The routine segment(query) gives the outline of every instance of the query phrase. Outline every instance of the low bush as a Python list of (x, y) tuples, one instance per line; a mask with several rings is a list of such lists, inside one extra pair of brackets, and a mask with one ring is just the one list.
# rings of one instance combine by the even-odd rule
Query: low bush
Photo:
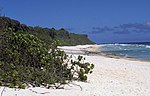
[(65, 52), (58, 49), (57, 47), (58, 41), (54, 41), (51, 45), (49, 45), (35, 36), (28, 33), (22, 32), (4, 32), (4, 33), (0, 35), (0, 85), (7, 86), (15, 88), (25, 88), (25, 87), (30, 85), (35, 86), (43, 86), (47, 88), (50, 88), (53, 84), (55, 88), (60, 88), (60, 85), (69, 83), (73, 80), (87, 81), (87, 74), (92, 73), (92, 69), (94, 68), (94, 65), (83, 61), (86, 59), (81, 56), (78, 56), (78, 58), (74, 59), (69, 56), (65, 54)]

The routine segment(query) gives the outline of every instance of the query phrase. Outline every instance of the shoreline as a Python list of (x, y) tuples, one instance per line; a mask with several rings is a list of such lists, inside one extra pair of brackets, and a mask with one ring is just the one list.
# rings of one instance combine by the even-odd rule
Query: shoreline
[(81, 56), (85, 57), (85, 62), (88, 62), (94, 64), (95, 68), (94, 66), (93, 72), (92, 74), (88, 74), (88, 77), (87, 82), (75, 81), (71, 82), (70, 84), (64, 85), (64, 89), (48, 89), (41, 87), (32, 87), (24, 89), (17, 89), (11, 88), (0, 86), (0, 93), (5, 87), (5, 91), (3, 92), (3, 96), (149, 96), (150, 90), (150, 78), (147, 77), (150, 77), (150, 62), (137, 61), (120, 58), (109, 58), (106, 56), (104, 56), (97, 54), (85, 52), (86, 51), (96, 51), (97, 48), (101, 46), (97, 45), (79, 45), (77, 46), (69, 46), (57, 47), (62, 50), (63, 50), (69, 55), (73, 55), (73, 57), (77, 57), (79, 55), (83, 55)]
[[(68, 46), (61, 48), (66, 52), (70, 49), (72, 55), (79, 53), (81, 53), (77, 55), (82, 55), (86, 58), (86, 62), (87, 61), (94, 64), (95, 66), (95, 67), (92, 74), (89, 75), (88, 80), (90, 87), (87, 83), (85, 90), (87, 88), (88, 91), (91, 91), (92, 95), (84, 95), (87, 96), (148, 96), (150, 92), (150, 78), (146, 78), (149, 77), (150, 77), (150, 62), (146, 61), (143, 61), (130, 58), (124, 58), (116, 56), (117, 57), (113, 56), (110, 57), (102, 52), (100, 53), (102, 54), (97, 54), (97, 49), (102, 45), (87, 45), (79, 46), (81, 45), (72, 47)], [(95, 90), (90, 90), (89, 88), (86, 87), (88, 87)], [(67, 50), (67, 51), (65, 50), (66, 48)]]
[[(134, 61), (146, 62), (150, 62), (150, 60), (144, 60), (138, 59), (131, 57), (127, 57), (116, 55), (117, 54), (108, 53), (100, 51), (100, 47), (104, 45), (100, 45), (94, 44), (96, 45), (82, 45), (72, 46), (68, 46), (58, 47), (61, 49), (62, 47), (63, 51), (64, 49), (66, 53), (69, 54), (74, 54), (87, 55), (91, 55), (89, 56), (94, 55), (98, 56), (96, 55), (107, 57), (107, 58), (122, 59)], [(71, 48), (72, 52), (68, 52), (68, 49), (69, 51), (71, 47), (72, 49)], [(76, 48), (73, 48), (74, 47)], [(78, 53), (75, 53), (76, 52)]]
[(83, 50), (81, 50), (88, 54), (93, 54), (103, 56), (110, 58), (121, 59), (125, 59), (135, 61), (148, 62), (150, 62), (150, 60), (146, 60), (138, 59), (131, 57), (126, 57), (117, 55), (112, 53), (108, 53), (100, 51), (100, 47), (104, 45), (91, 45), (91, 46), (86, 48)]

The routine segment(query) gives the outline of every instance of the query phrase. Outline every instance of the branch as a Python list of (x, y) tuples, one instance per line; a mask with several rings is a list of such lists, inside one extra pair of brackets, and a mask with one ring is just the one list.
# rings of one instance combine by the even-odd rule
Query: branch
[(4, 92), (6, 87), (4, 87), (1, 93), (1, 96), (3, 95), (3, 91)]
[(28, 89), (31, 91), (38, 94), (44, 94), (49, 93), (51, 92), (46, 92), (40, 93), (35, 91), (31, 89)]
[(83, 90), (81, 86), (77, 84), (71, 83), (70, 84), (80, 87), (81, 91)]

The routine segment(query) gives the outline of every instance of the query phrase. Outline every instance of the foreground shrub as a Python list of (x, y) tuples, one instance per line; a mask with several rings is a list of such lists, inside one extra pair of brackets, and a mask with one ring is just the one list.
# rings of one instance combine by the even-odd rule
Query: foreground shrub
[(94, 67), (95, 66), (92, 64), (83, 62), (86, 59), (81, 56), (78, 56), (78, 58), (74, 60), (69, 56), (65, 54), (65, 52), (58, 49), (57, 50), (57, 45), (58, 41), (54, 41), (54, 43), (50, 46), (48, 45), (43, 41), (33, 35), (27, 34), (29, 33), (19, 32), (8, 32), (1, 35), (0, 36), (0, 65), (0, 85), (7, 86), (11, 87), (24, 88), (29, 85), (36, 86), (44, 86), (48, 88), (54, 85), (54, 87), (59, 88), (60, 88), (60, 85), (68, 83), (74, 80), (86, 81), (87, 79), (87, 74), (93, 72), (91, 71)]

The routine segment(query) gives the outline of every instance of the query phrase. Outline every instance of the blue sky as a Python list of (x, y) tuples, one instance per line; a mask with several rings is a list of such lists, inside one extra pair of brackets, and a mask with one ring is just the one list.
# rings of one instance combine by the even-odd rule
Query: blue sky
[(57, 29), (62, 28), (62, 27), (67, 29), (71, 32), (84, 34), (88, 34), (90, 39), (98, 43), (104, 43), (125, 42), (143, 42), (150, 41), (150, 7), (150, 0), (0, 0), (0, 7), (4, 9), (3, 10), (2, 13), (11, 18), (18, 20), (22, 23), (32, 26), (34, 26), (49, 27), (49, 28), (53, 27)]

